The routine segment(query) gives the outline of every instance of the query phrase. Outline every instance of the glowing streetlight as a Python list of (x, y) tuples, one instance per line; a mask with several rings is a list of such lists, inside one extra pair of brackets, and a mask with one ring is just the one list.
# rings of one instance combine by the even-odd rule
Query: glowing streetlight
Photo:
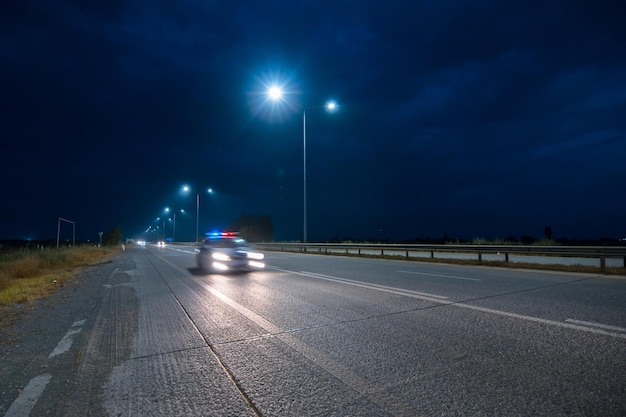
[[(199, 218), (200, 198), (200, 194), (196, 192), (196, 240), (194, 241), (198, 242), (199, 240)], [(190, 187), (186, 185), (185, 184), (182, 188), (183, 192), (187, 193), (191, 191)], [(210, 188), (206, 188), (208, 189), (206, 190), (208, 194), (212, 194), (214, 189)]]
[[(306, 177), (306, 109), (324, 108), (328, 111), (332, 112), (337, 110), (339, 105), (334, 101), (328, 101), (324, 106), (312, 107), (301, 107), (303, 124), (303, 243), (307, 243), (307, 200)], [(279, 101), (283, 99), (283, 92), (281, 88), (275, 85), (268, 88), (267, 93), (268, 98), (273, 101)]]
[[(174, 242), (176, 241), (175, 236), (176, 217), (177, 211), (173, 211), (168, 207), (166, 207), (164, 211), (168, 214), (171, 210), (173, 214), (173, 232), (172, 241)], [(182, 209), (180, 209), (179, 212), (183, 214), (186, 212)]]
[(281, 99), (283, 94), (281, 88), (277, 86), (271, 86), (268, 90), (268, 95), (270, 99), (275, 101)]

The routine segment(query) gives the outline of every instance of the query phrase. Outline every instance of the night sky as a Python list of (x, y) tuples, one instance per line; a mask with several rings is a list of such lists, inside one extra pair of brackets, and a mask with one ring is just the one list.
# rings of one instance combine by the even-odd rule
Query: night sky
[[(77, 239), (98, 241), (98, 232), (121, 227), (127, 237), (140, 237), (148, 227), (162, 226), (163, 208), (184, 209), (176, 218), (176, 240), (196, 239), (196, 194), (200, 199), (200, 233), (226, 227), (242, 214), (272, 216), (276, 240), (300, 240), (303, 234), (303, 112), (305, 108), (308, 240), (351, 239), (475, 238), (542, 237), (548, 225), (556, 238), (626, 237), (626, 5), (622, 0), (520, 1), (190, 1), (51, 1), (7, 0), (0, 7), (0, 171), (2, 186), (0, 209), (0, 239), (43, 239), (56, 237), (58, 217), (76, 222)], [(285, 91), (282, 103), (269, 101), (265, 92), (274, 83)], [(337, 100), (339, 110), (330, 114), (322, 108), (327, 99)], [(71, 239), (71, 225), (63, 224), (62, 237)], [(192, 187), (188, 194), (180, 192), (183, 185)]]

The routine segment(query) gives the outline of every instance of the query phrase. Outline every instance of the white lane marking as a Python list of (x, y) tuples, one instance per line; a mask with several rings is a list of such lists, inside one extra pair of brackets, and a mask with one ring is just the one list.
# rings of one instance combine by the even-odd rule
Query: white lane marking
[(72, 326), (59, 342), (52, 352), (49, 354), (48, 358), (52, 358), (69, 350), (73, 342), (73, 336), (78, 333), (83, 329), (77, 326), (81, 326), (85, 323), (85, 319), (73, 322)]
[(619, 338), (626, 339), (626, 334), (616, 333), (598, 329), (582, 326), (572, 323), (571, 324), (553, 320), (539, 318), (515, 313), (511, 313), (503, 311), (480, 307), (462, 303), (449, 303), (453, 306), (464, 308), (487, 313), (490, 314), (494, 314), (511, 318), (514, 318), (532, 322), (565, 328), (583, 331), (590, 333), (597, 334)]
[(294, 336), (292, 331), (301, 329), (287, 330), (283, 329), (229, 297), (217, 289), (194, 276), (194, 280), (224, 303), (268, 332), (264, 337), (274, 337), (285, 343), (321, 368), (358, 392), (366, 396), (372, 401), (395, 416), (403, 416), (407, 415), (420, 416), (417, 412), (380, 386), (372, 385), (360, 376), (332, 359), (323, 353)]
[(199, 250), (195, 249), (191, 250), (187, 250), (181, 249), (173, 248), (170, 250), (186, 253), (195, 254), (197, 250), (199, 253)]
[(436, 296), (436, 297), (424, 295), (420, 293), (401, 290), (391, 288), (391, 290), (387, 289), (383, 286), (379, 286), (374, 284), (367, 284), (341, 278), (332, 279), (326, 278), (320, 275), (287, 270), (276, 268), (271, 268), (280, 271), (295, 274), (308, 276), (313, 278), (324, 279), (350, 285), (407, 296), (437, 303), (481, 312), (491, 314), (543, 324), (582, 331), (590, 333), (608, 336), (617, 338), (626, 339), (626, 334), (622, 333), (617, 333), (601, 329), (575, 324), (529, 316), (521, 314), (481, 307), (458, 302), (458, 303), (441, 299), (446, 297)]
[(400, 270), (399, 273), (403, 273), (419, 275), (431, 276), (438, 277), (454, 279), (472, 281), (482, 281), (482, 279), (469, 278), (465, 277), (454, 276), (437, 274), (412, 271), (406, 271)]
[[(420, 416), (417, 412), (379, 386), (373, 386), (367, 381), (319, 351), (300, 340), (292, 334), (292, 330), (286, 330), (279, 327), (258, 314), (247, 308), (197, 277), (190, 277), (226, 304), (268, 332), (267, 336), (275, 337), (288, 345), (341, 381), (364, 395), (382, 408), (389, 411), (393, 415), (403, 416), (407, 415)], [(189, 272), (163, 258), (161, 259), (185, 275)]]
[(35, 377), (29, 381), (29, 382), (4, 415), (4, 417), (25, 417), (30, 415), (30, 413), (49, 382), (52, 376), (51, 374), (44, 374)]
[[(292, 272), (302, 275), (325, 280), (337, 282), (354, 286), (371, 289), (376, 289), (379, 291), (402, 295), (424, 297), (434, 298), (442, 300), (448, 299), (449, 297), (403, 289), (396, 288), (377, 284), (363, 282), (316, 273), (304, 271)], [(285, 271), (289, 273), (293, 271)]]
[(626, 328), (598, 323), (593, 322), (583, 321), (572, 319), (567, 319), (566, 322), (587, 326), (600, 328), (608, 330), (612, 330), (620, 332), (626, 332)]

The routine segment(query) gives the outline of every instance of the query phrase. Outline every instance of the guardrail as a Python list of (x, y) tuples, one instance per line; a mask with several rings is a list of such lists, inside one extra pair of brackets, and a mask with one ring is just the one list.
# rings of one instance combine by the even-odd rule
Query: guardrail
[(588, 258), (599, 259), (601, 273), (606, 271), (606, 262), (607, 258), (622, 259), (622, 266), (626, 269), (626, 247), (601, 246), (596, 247), (590, 246), (535, 246), (513, 245), (438, 245), (416, 244), (403, 244), (315, 243), (255, 243), (256, 247), (262, 250), (317, 253), (326, 254), (331, 253), (341, 253), (360, 256), (368, 255), (389, 256), (402, 256), (408, 258), (423, 258), (425, 252), (427, 257), (434, 258), (437, 253), (467, 253), (476, 254), (476, 258), (479, 263), (483, 261), (483, 254), (503, 254), (505, 262), (509, 262), (510, 254), (523, 255), (554, 256)]

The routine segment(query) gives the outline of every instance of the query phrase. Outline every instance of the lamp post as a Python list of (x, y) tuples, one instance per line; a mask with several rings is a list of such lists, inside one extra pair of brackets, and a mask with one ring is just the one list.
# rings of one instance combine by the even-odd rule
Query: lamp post
[[(174, 242), (176, 241), (175, 237), (176, 219), (176, 210), (174, 210), (172, 211), (173, 215), (173, 232), (172, 241)], [(165, 208), (165, 212), (169, 213), (171, 208), (167, 207)], [(178, 211), (181, 213), (185, 213), (186, 212), (182, 209)]]
[[(196, 240), (194, 241), (198, 242), (199, 240), (199, 221), (200, 199), (200, 194), (196, 192)], [(186, 185), (182, 187), (182, 190), (187, 193), (188, 192), (192, 189), (188, 186)], [(208, 195), (213, 193), (213, 189), (208, 187), (207, 191)]]
[[(306, 159), (306, 109), (324, 108), (328, 111), (334, 111), (338, 108), (336, 102), (332, 101), (328, 101), (324, 106), (312, 107), (301, 107), (302, 112), (303, 132), (303, 243), (307, 243), (307, 200)], [(267, 90), (267, 94), (270, 100), (275, 101), (279, 101), (283, 99), (283, 93), (280, 87), (276, 86), (272, 86)]]
[[(162, 241), (165, 241), (165, 218), (163, 218), (162, 221), (163, 224), (162, 229)], [(157, 222), (161, 220), (160, 216), (159, 218), (158, 216), (156, 219)], [(157, 227), (158, 229), (158, 226)]]
[[(163, 219), (164, 237), (164, 242), (165, 242), (167, 238), (166, 239), (165, 228), (165, 218)], [(169, 207), (165, 207), (164, 212), (169, 215), (170, 211), (170, 209)], [(169, 221), (171, 221), (171, 218), (168, 218)]]

